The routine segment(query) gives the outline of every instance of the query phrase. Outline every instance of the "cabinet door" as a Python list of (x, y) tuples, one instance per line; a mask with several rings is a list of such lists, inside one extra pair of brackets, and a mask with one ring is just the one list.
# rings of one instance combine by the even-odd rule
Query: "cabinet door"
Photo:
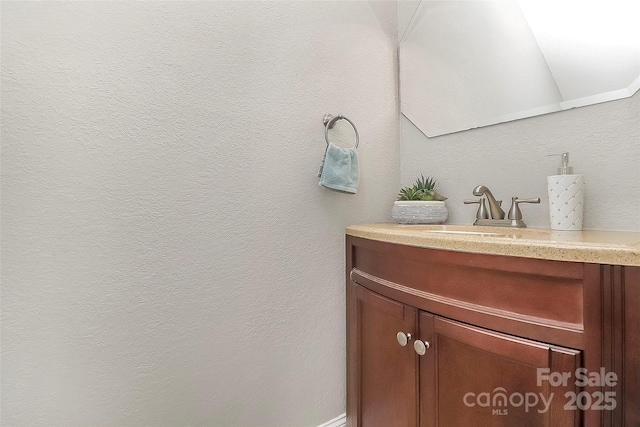
[(409, 340), (404, 347), (398, 342), (397, 333), (402, 332), (415, 337), (417, 322), (417, 310), (381, 296), (358, 285), (350, 284), (348, 297), (347, 376), (347, 412), (349, 426), (380, 427), (400, 426), (405, 427), (417, 426), (418, 403), (417, 398), (418, 376), (417, 367), (418, 359), (413, 347), (413, 340)]
[[(430, 346), (420, 360), (420, 427), (488, 426), (495, 427), (503, 426), (532, 427), (551, 426), (555, 427), (580, 425), (581, 413), (577, 410), (565, 409), (565, 404), (570, 403), (571, 393), (580, 392), (575, 386), (575, 370), (580, 367), (580, 352), (523, 339), (479, 328), (420, 312), (420, 339), (430, 342)], [(551, 373), (570, 375), (565, 385), (557, 381), (558, 377), (554, 374), (552, 384), (544, 378)], [(538, 386), (538, 374), (541, 380)]]

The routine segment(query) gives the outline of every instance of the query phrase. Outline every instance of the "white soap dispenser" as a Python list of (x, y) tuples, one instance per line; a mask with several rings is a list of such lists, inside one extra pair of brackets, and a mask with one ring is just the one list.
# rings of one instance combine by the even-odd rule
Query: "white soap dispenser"
[(547, 176), (551, 229), (556, 230), (581, 230), (583, 223), (584, 189), (585, 185), (584, 176), (580, 174), (573, 174), (573, 169), (568, 165), (569, 161), (569, 152), (560, 153), (561, 159), (561, 167), (558, 168), (558, 175)]

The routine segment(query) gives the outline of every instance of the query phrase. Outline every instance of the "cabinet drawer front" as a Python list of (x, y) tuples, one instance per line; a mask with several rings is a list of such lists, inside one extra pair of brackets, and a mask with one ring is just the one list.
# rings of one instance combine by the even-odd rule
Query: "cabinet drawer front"
[(572, 346), (581, 348), (581, 333), (584, 329), (585, 314), (585, 264), (577, 263), (434, 250), (352, 238), (352, 279), (366, 287), (404, 303), (412, 305), (434, 313), (499, 330), (546, 341), (554, 342), (553, 332), (544, 336), (528, 334), (541, 325), (551, 331), (560, 331), (564, 339), (568, 337)]

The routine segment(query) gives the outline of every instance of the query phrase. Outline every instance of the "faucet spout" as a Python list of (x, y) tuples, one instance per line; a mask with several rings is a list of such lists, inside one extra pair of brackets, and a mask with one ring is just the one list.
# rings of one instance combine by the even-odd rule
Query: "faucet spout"
[(492, 219), (504, 219), (505, 213), (498, 202), (494, 197), (490, 190), (486, 186), (480, 185), (473, 189), (473, 194), (476, 196), (486, 196), (489, 205), (489, 209), (491, 214)]

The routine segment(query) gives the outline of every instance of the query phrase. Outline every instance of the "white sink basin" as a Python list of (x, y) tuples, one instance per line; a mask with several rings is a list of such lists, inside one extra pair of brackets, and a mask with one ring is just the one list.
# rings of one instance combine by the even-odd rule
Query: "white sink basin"
[(472, 231), (450, 230), (422, 230), (423, 232), (427, 233), (450, 234), (461, 235), (480, 236), (484, 236), (505, 237), (508, 235), (501, 233), (490, 232)]
[(520, 228), (485, 226), (459, 225), (406, 225), (407, 229), (411, 229), (423, 233), (433, 233), (433, 235), (448, 236), (451, 238), (457, 236), (461, 238), (468, 237), (505, 238), (514, 239), (549, 239), (551, 230), (530, 228)]

